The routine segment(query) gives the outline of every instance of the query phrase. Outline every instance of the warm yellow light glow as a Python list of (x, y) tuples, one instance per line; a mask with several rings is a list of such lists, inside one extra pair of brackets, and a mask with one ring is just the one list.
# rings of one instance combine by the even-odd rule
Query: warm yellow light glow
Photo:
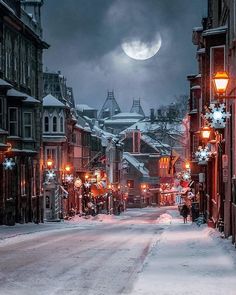
[(205, 126), (201, 129), (200, 133), (201, 131), (201, 135), (202, 139), (209, 139), (211, 134), (211, 128), (207, 126)]
[(50, 168), (52, 167), (53, 163), (54, 162), (50, 159), (48, 159), (47, 162), (47, 167)]
[(213, 78), (214, 84), (217, 94), (222, 95), (225, 93), (228, 85), (229, 80), (229, 76), (228, 76), (227, 72), (223, 71), (224, 72), (217, 72), (214, 76)]
[(185, 163), (185, 168), (188, 169), (190, 169), (190, 163), (188, 162)]
[(86, 174), (85, 177), (86, 181), (89, 177), (89, 175)]
[(68, 172), (70, 172), (71, 168), (71, 167), (68, 163), (65, 167), (65, 171)]

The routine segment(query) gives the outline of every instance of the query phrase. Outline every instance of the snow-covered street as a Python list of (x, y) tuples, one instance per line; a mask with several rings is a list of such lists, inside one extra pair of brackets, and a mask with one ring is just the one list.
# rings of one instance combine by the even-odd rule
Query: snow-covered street
[(18, 295), (45, 294), (87, 294), (91, 295), (114, 294), (158, 294), (162, 295), (175, 294), (207, 294), (220, 294), (235, 295), (236, 285), (236, 251), (229, 241), (221, 239), (215, 231), (204, 226), (199, 228), (191, 223), (183, 224), (176, 208), (159, 208), (131, 209), (119, 216), (99, 215), (93, 218), (85, 219), (76, 217), (72, 220), (63, 223), (27, 224), (11, 227), (1, 226), (0, 231), (0, 294)]

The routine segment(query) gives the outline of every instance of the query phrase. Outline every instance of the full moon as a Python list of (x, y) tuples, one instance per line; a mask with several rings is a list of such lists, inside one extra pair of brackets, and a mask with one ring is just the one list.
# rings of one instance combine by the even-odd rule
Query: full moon
[(143, 42), (139, 39), (134, 39), (123, 42), (121, 46), (126, 55), (133, 59), (138, 60), (146, 60), (154, 56), (160, 50), (162, 42), (161, 38), (162, 37), (158, 34), (155, 39), (151, 42)]

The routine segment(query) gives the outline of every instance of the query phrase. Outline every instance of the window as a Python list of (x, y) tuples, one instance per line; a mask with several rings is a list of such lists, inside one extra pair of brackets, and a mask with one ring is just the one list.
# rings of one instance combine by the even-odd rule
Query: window
[(60, 132), (64, 132), (64, 121), (63, 117), (60, 117)]
[(53, 161), (53, 168), (57, 168), (57, 152), (56, 147), (46, 147), (45, 150), (45, 163), (46, 163), (48, 159), (49, 161), (49, 159)]
[(134, 188), (134, 180), (127, 180), (127, 184), (128, 188)]
[(53, 118), (53, 132), (57, 132), (57, 118), (55, 115)]
[(134, 131), (133, 134), (133, 153), (139, 153), (140, 151), (140, 133), (138, 131)]
[(29, 112), (25, 112), (23, 117), (24, 127), (24, 137), (27, 138), (32, 138), (32, 113)]
[(46, 206), (47, 207), (45, 208), (50, 209), (50, 197), (48, 196), (47, 195), (45, 200)]
[[(212, 78), (215, 73), (219, 71), (224, 71), (225, 69), (225, 46), (218, 46), (214, 47), (211, 47), (210, 56), (210, 77)], [(210, 96), (211, 100), (214, 100), (215, 94), (214, 88), (213, 81), (214, 80), (210, 79)]]
[(26, 193), (26, 179), (25, 166), (23, 163), (21, 166), (21, 184), (20, 182), (21, 188), (21, 195), (25, 195)]
[(49, 118), (50, 117), (46, 116), (44, 118), (44, 132), (49, 132)]
[(18, 136), (18, 109), (15, 107), (10, 107), (9, 110), (9, 135), (12, 136)]

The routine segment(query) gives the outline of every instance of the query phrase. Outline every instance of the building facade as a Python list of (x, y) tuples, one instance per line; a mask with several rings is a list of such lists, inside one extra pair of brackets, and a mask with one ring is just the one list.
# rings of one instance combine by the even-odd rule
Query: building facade
[[(197, 145), (206, 146), (210, 149), (211, 154), (208, 161), (202, 167), (196, 168), (196, 173), (199, 173), (199, 193), (202, 194), (201, 203), (201, 208), (208, 222), (222, 230), (227, 238), (231, 234), (235, 243), (236, 231), (235, 179), (236, 172), (235, 149), (236, 145), (235, 140), (235, 113), (236, 111), (235, 100), (230, 98), (235, 95), (235, 88), (233, 83), (236, 73), (236, 53), (235, 40), (236, 34), (235, 27), (236, 17), (235, 13), (236, 9), (236, 2), (233, 0), (217, 0), (219, 1), (208, 0), (208, 16), (202, 19), (202, 25), (193, 29), (193, 42), (197, 47), (197, 51), (198, 73), (194, 76), (189, 77), (190, 85), (190, 121), (192, 125), (192, 133), (190, 133), (190, 140), (191, 144), (190, 149), (192, 152), (191, 158), (194, 166), (196, 161), (195, 150)], [(209, 118), (205, 116), (211, 110), (211, 106), (217, 107), (220, 102), (225, 104), (223, 111), (228, 118), (224, 122), (223, 127), (214, 123), (214, 121), (210, 121), (210, 126), (212, 127), (212, 134), (207, 143), (204, 143), (199, 134), (200, 129), (209, 123)], [(226, 94), (227, 98), (223, 97), (219, 99), (213, 84), (213, 77), (215, 73), (223, 71), (228, 72), (230, 79), (229, 85)], [(195, 104), (196, 108), (193, 115), (193, 105)]]
[[(0, 72), (1, 84), (0, 89), (1, 93), (0, 98), (0, 140), (1, 146), (0, 159), (0, 174), (2, 181), (0, 185), (0, 224), (8, 224), (12, 225), (16, 222), (24, 223), (33, 221), (38, 222), (43, 221), (43, 199), (41, 189), (41, 164), (40, 160), (41, 152), (41, 111), (42, 89), (42, 53), (48, 46), (42, 39), (42, 30), (40, 20), (40, 12), (42, 1), (23, 1), (9, 0), (0, 2), (0, 16), (1, 22), (0, 29), (1, 33), (0, 46)], [(32, 14), (28, 13), (33, 10)]]

